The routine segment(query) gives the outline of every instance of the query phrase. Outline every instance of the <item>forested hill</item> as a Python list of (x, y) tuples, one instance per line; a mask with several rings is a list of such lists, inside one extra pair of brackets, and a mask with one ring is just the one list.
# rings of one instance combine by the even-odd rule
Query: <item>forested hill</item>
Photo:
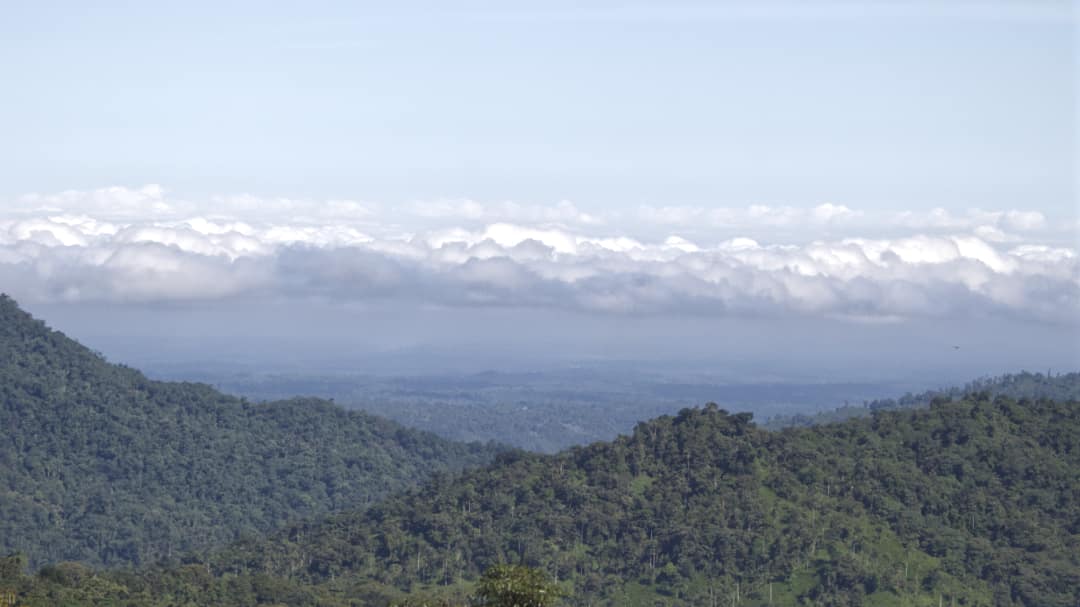
[(770, 433), (754, 426), (747, 415), (730, 415), (712, 405), (640, 424), (631, 436), (550, 456), (512, 452), (498, 456), (492, 466), (438, 479), (367, 509), (288, 527), (268, 539), (239, 542), (207, 559), (187, 557), (173, 564), (134, 572), (92, 572), (74, 565), (45, 568), (33, 576), (21, 575), (19, 559), (0, 560), (0, 588), (25, 606), (101, 604), (141, 607), (233, 605), (316, 606), (463, 605), (481, 571), (498, 562), (522, 563), (543, 570), (563, 587), (569, 605), (815, 605), (1076, 607), (1080, 602), (1080, 403), (991, 398), (986, 392), (957, 402), (934, 401), (927, 409), (879, 412), (871, 418)]
[(152, 381), (136, 370), (113, 364), (22, 311), (10, 297), (0, 296), (0, 553), (18, 551), (29, 556), (32, 564), (69, 560), (100, 564), (138, 564), (230, 541), (247, 534), (268, 531), (288, 521), (345, 509), (358, 509), (440, 471), (452, 471), (489, 461), (496, 451), (490, 446), (458, 444), (369, 415), (346, 411), (328, 402), (308, 398), (257, 405), (219, 393), (206, 385)]
[(848, 419), (869, 416), (875, 411), (928, 407), (935, 398), (957, 398), (967, 394), (986, 392), (992, 396), (1005, 396), (1016, 399), (1025, 399), (1080, 400), (1080, 372), (1070, 372), (1054, 374), (1050, 371), (1045, 374), (1024, 371), (973, 380), (962, 386), (906, 394), (896, 399), (890, 398), (867, 401), (861, 406), (846, 406), (809, 415), (780, 416), (769, 420), (763, 427), (776, 430), (789, 427), (802, 427), (841, 421)]
[[(493, 466), (438, 481), (365, 510), (291, 528), (269, 541), (235, 545), (206, 563), (165, 574), (168, 583), (227, 596), (227, 587), (207, 580), (203, 566), (227, 580), (276, 585), (289, 604), (348, 604), (343, 597), (364, 597), (374, 605), (398, 592), (439, 595), (460, 592), (490, 564), (519, 562), (544, 569), (568, 589), (571, 604), (689, 605), (1011, 605), (1075, 607), (1080, 604), (1080, 402), (995, 400), (986, 393), (956, 402), (937, 401), (927, 409), (877, 413), (873, 418), (774, 433), (754, 427), (747, 415), (731, 415), (711, 405), (638, 425), (632, 436), (552, 455), (502, 454)], [(133, 583), (134, 588), (163, 583), (154, 574)]]

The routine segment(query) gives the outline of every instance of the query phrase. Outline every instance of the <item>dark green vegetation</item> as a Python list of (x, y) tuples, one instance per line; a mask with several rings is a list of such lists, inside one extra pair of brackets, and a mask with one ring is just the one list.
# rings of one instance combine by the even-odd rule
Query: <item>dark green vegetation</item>
[(546, 457), (517, 454), (502, 456), (495, 467), (434, 483), (365, 511), (291, 529), (262, 547), (224, 551), (211, 562), (218, 571), (259, 571), (319, 583), (350, 574), (404, 589), (474, 578), (488, 565), (508, 560), (542, 567), (572, 586), (572, 596), (613, 598), (651, 591), (683, 601), (705, 602), (712, 593), (726, 598), (735, 593), (748, 604), (766, 603), (769, 592), (787, 602), (806, 597), (831, 605), (860, 600), (963, 600), (962, 604), (1080, 605), (1080, 404), (991, 398), (985, 394), (971, 400), (808, 429), (770, 433), (752, 426), (747, 415), (729, 415), (713, 407), (642, 423), (630, 437)]
[(135, 370), (113, 364), (26, 314), (9, 298), (0, 295), (0, 554), (17, 550), (29, 556), (31, 565), (69, 560), (105, 565), (146, 563), (270, 530), (292, 520), (363, 506), (424, 479), (433, 472), (452, 471), (491, 460), (495, 450), (485, 446), (456, 444), (367, 414), (346, 411), (330, 403), (308, 398), (257, 405), (222, 394), (205, 385), (151, 381)]
[(968, 394), (985, 392), (993, 396), (1005, 396), (1016, 399), (1080, 400), (1080, 372), (1061, 373), (1054, 375), (1049, 371), (1045, 374), (1026, 372), (979, 379), (968, 383), (962, 387), (926, 391), (916, 394), (908, 393), (897, 399), (879, 399), (865, 402), (860, 406), (850, 405), (810, 415), (796, 415), (775, 417), (764, 424), (764, 428), (777, 430), (789, 427), (803, 427), (838, 422), (853, 418), (868, 417), (875, 411), (920, 408), (928, 407), (934, 399), (941, 398), (953, 399)]
[(640, 424), (630, 436), (552, 456), (504, 453), (489, 467), (444, 477), (367, 509), (290, 527), (267, 539), (240, 542), (209, 557), (140, 572), (93, 576), (71, 565), (9, 580), (30, 605), (59, 604), (29, 597), (96, 592), (118, 604), (203, 605), (219, 604), (362, 605), (434, 597), (460, 602), (490, 565), (518, 562), (545, 571), (568, 594), (565, 603), (583, 605), (1010, 605), (1074, 607), (1080, 603), (1080, 403), (1013, 399), (981, 393), (952, 403), (940, 398), (925, 409), (877, 412), (873, 417), (772, 433), (755, 427), (746, 414), (730, 415), (713, 405)]
[(532, 568), (514, 565), (496, 565), (484, 572), (479, 581), (476, 594), (478, 601), (486, 607), (547, 607), (557, 604), (561, 596), (560, 589), (552, 583), (542, 571)]

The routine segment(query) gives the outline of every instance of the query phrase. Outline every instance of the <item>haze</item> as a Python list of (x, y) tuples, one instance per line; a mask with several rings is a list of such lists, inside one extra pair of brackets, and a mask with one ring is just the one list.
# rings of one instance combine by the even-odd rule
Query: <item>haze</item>
[(763, 378), (864, 379), (920, 376), (956, 380), (1012, 370), (1080, 367), (1080, 270), (1076, 192), (1075, 18), (1070, 2), (953, 2), (665, 3), (654, 7), (616, 3), (464, 3), (450, 10), (440, 3), (319, 3), (318, 11), (268, 3), (186, 3), (181, 7), (36, 2), (11, 8), (0, 26), (0, 140), (0, 287), (38, 316), (118, 360), (152, 368), (188, 364), (313, 371), (331, 368), (387, 373), (536, 369), (611, 363)]

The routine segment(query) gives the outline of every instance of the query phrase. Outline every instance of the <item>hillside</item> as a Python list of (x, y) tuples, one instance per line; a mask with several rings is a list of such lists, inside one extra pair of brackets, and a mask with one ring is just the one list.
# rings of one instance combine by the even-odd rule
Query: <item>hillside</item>
[(927, 409), (877, 413), (871, 418), (773, 433), (757, 428), (745, 414), (730, 415), (713, 405), (640, 424), (632, 435), (551, 456), (517, 453), (499, 455), (494, 465), (434, 481), (368, 509), (289, 527), (269, 539), (243, 541), (206, 559), (190, 558), (166, 568), (98, 576), (72, 566), (7, 581), (31, 605), (49, 605), (47, 597), (112, 596), (119, 605), (384, 605), (394, 601), (462, 604), (479, 574), (494, 563), (511, 562), (541, 568), (562, 585), (572, 605), (1009, 605), (1074, 607), (1080, 603), (1080, 403), (992, 398), (985, 392), (957, 402), (936, 401)]
[(141, 564), (272, 530), (286, 522), (340, 510), (361, 508), (382, 497), (416, 483), (435, 472), (456, 470), (489, 461), (495, 450), (488, 446), (457, 444), (371, 415), (346, 411), (324, 400), (300, 399), (255, 405), (200, 384), (150, 381), (139, 371), (113, 364), (22, 311), (11, 298), (0, 296), (0, 513), (0, 554), (15, 551), (28, 555), (32, 565), (67, 560), (106, 565)]
[(845, 406), (808, 415), (803, 414), (774, 417), (764, 424), (764, 428), (777, 430), (789, 427), (802, 427), (842, 421), (847, 419), (871, 416), (873, 411), (918, 408), (928, 407), (935, 398), (951, 399), (974, 393), (985, 392), (993, 396), (1004, 396), (1016, 399), (1080, 400), (1080, 372), (1072, 372), (1053, 374), (1049, 371), (1045, 374), (1024, 371), (974, 380), (962, 386), (906, 394), (896, 399), (890, 398), (865, 401), (862, 406)]
[(214, 563), (219, 571), (254, 570), (321, 583), (348, 574), (404, 589), (474, 578), (487, 566), (504, 560), (540, 566), (572, 585), (574, 595), (591, 598), (659, 595), (672, 603), (705, 603), (710, 593), (726, 597), (736, 592), (745, 604), (765, 604), (770, 591), (779, 605), (808, 599), (823, 604), (936, 604), (939, 597), (962, 604), (1080, 605), (1080, 404), (992, 399), (986, 395), (917, 411), (880, 413), (875, 418), (775, 434), (756, 428), (746, 415), (730, 415), (712, 406), (639, 425), (632, 436), (567, 452), (556, 457), (507, 455), (491, 468), (440, 481), (362, 512), (288, 530), (266, 547), (222, 553)]

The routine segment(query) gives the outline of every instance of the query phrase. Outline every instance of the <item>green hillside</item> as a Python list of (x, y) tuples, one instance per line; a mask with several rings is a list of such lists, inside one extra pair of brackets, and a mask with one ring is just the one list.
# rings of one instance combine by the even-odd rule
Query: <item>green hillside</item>
[(672, 604), (705, 603), (708, 596), (737, 594), (743, 604), (787, 603), (810, 600), (823, 604), (937, 604), (939, 599), (960, 604), (1080, 605), (1080, 405), (1043, 401), (992, 400), (985, 394), (971, 400), (822, 427), (771, 433), (756, 428), (745, 415), (730, 415), (712, 406), (639, 425), (632, 436), (548, 457), (510, 454), (492, 467), (443, 480), (365, 511), (287, 530), (272, 543), (222, 553), (212, 562), (218, 571), (260, 571), (320, 584), (347, 575), (409, 590), (473, 579), (487, 566), (508, 560), (540, 567), (568, 583), (584, 604), (602, 596), (617, 604), (625, 597), (656, 595)]
[[(136, 371), (112, 364), (20, 311), (10, 299), (0, 297), (0, 549), (18, 555), (0, 559), (0, 605), (118, 605), (145, 607), (223, 605), (351, 606), (466, 604), (484, 572), (501, 563), (524, 564), (560, 585), (567, 605), (974, 605), (1075, 606), (1080, 604), (1080, 402), (992, 395), (988, 388), (954, 401), (939, 396), (922, 408), (895, 410), (879, 407), (867, 417), (773, 433), (711, 405), (639, 424), (631, 435), (550, 456), (455, 444), (314, 399), (254, 405), (199, 384), (152, 382)], [(1026, 390), (1047, 389), (1040, 377), (1021, 373), (1010, 384)], [(495, 457), (486, 467), (460, 470)]]
[(935, 401), (928, 409), (877, 413), (873, 418), (772, 433), (755, 427), (746, 415), (730, 415), (712, 405), (640, 424), (633, 435), (552, 456), (516, 453), (500, 455), (492, 466), (435, 481), (366, 509), (288, 528), (268, 539), (241, 542), (206, 559), (192, 557), (163, 568), (95, 576), (73, 565), (8, 580), (30, 606), (69, 596), (74, 606), (102, 596), (104, 605), (308, 605), (463, 604), (481, 573), (498, 562), (519, 563), (545, 571), (566, 592), (566, 605), (1009, 605), (1074, 607), (1080, 603), (1080, 403), (993, 398), (984, 393), (956, 402)]
[(0, 554), (17, 551), (28, 556), (32, 565), (68, 560), (107, 565), (143, 564), (224, 543), (246, 535), (265, 532), (295, 519), (362, 507), (440, 471), (452, 471), (489, 461), (495, 451), (487, 446), (456, 444), (370, 415), (346, 411), (328, 402), (306, 398), (258, 405), (219, 393), (204, 384), (155, 382), (133, 369), (113, 364), (26, 314), (8, 297), (0, 295)]

